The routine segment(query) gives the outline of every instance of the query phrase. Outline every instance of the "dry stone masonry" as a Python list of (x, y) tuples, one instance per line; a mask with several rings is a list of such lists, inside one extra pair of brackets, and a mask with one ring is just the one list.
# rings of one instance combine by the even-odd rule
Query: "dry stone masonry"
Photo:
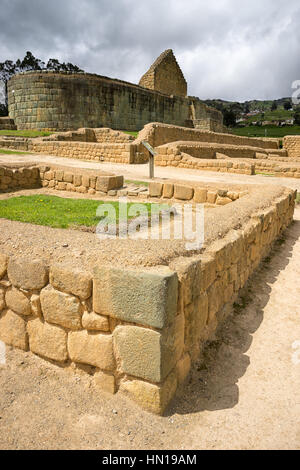
[(32, 72), (27, 72), (16, 75), (8, 83), (8, 95), (9, 117), (13, 119), (18, 129), (72, 130), (84, 127), (98, 128), (105, 127), (135, 131), (141, 129), (147, 123), (156, 121), (179, 125), (194, 127), (195, 123), (205, 129), (222, 131), (223, 127), (223, 120), (222, 113), (205, 105), (197, 98), (187, 96), (187, 84), (171, 50), (168, 50), (160, 56), (138, 85), (102, 76), (82, 73)]
[[(198, 359), (205, 341), (211, 338), (216, 328), (230, 311), (237, 296), (251, 274), (270, 250), (274, 241), (292, 221), (295, 201), (295, 192), (285, 188), (266, 187), (261, 195), (255, 186), (239, 197), (232, 195), (231, 203), (215, 209), (218, 213), (218, 221), (229, 228), (226, 234), (221, 238), (212, 234), (207, 237), (202, 253), (195, 253), (192, 257), (176, 256), (165, 265), (145, 266), (121, 266), (98, 262), (88, 268), (82, 266), (79, 261), (71, 265), (66, 261), (32, 259), (19, 254), (0, 252), (0, 339), (9, 345), (31, 352), (58, 365), (75, 367), (82, 365), (88, 370), (100, 392), (114, 393), (119, 390), (149, 411), (162, 414), (175, 394), (177, 389), (185, 380), (194, 361)], [(177, 187), (169, 188), (167, 183), (156, 189), (158, 196), (169, 191), (179, 192), (182, 198), (183, 188)], [(230, 196), (228, 192), (213, 196), (225, 198)], [(150, 186), (150, 194), (156, 188)]]

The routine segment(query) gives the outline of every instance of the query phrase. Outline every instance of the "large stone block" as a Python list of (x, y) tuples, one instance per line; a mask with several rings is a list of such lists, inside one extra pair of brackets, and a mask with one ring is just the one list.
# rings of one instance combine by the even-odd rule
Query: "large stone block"
[(207, 199), (207, 190), (203, 189), (195, 189), (194, 197), (194, 201), (197, 203), (205, 203)]
[(93, 299), (94, 311), (103, 315), (108, 315), (129, 322), (158, 328), (162, 328), (167, 324), (174, 319), (177, 309), (178, 287), (178, 279), (176, 273), (163, 266), (158, 266), (154, 268), (133, 269), (129, 268), (118, 268), (103, 266), (97, 266), (94, 271), (94, 282)]
[(17, 289), (13, 287), (13, 288), (7, 291), (6, 294), (5, 299), (7, 307), (17, 313), (24, 315), (30, 315), (31, 313), (31, 307), (30, 302), (26, 295)]
[(76, 330), (81, 328), (81, 305), (79, 300), (75, 297), (54, 289), (52, 286), (48, 286), (42, 290), (40, 296), (41, 306), (44, 317), (47, 322), (57, 324), (72, 330)]
[(70, 332), (68, 336), (68, 349), (70, 357), (73, 362), (91, 365), (104, 370), (113, 370), (115, 367), (115, 363), (113, 351), (113, 341), (111, 335), (89, 333), (85, 331), (74, 332)]
[(161, 197), (162, 195), (163, 188), (163, 184), (161, 183), (155, 182), (151, 182), (149, 185), (149, 196), (152, 197)]
[(14, 286), (20, 288), (27, 290), (38, 290), (42, 288), (47, 284), (48, 280), (48, 269), (44, 262), (39, 260), (31, 260), (22, 256), (17, 258), (10, 258), (8, 265), (8, 275), (9, 279)]
[(161, 385), (157, 385), (138, 380), (123, 380), (120, 385), (120, 390), (127, 394), (143, 408), (155, 414), (162, 414), (176, 393), (177, 383), (176, 375), (172, 372)]
[(67, 333), (62, 328), (43, 322), (39, 319), (35, 319), (28, 322), (29, 345), (31, 352), (55, 361), (63, 362), (68, 359), (67, 346)]
[(72, 294), (77, 296), (84, 300), (89, 298), (92, 293), (92, 279), (91, 275), (84, 271), (78, 268), (69, 268), (58, 264), (51, 266), (50, 271), (50, 282), (55, 288), (64, 292)]
[(183, 315), (176, 318), (174, 324), (162, 332), (162, 334), (155, 331), (133, 326), (120, 326), (115, 329), (114, 334), (115, 345), (117, 354), (121, 362), (121, 367), (122, 371), (130, 375), (148, 380), (155, 383), (161, 383), (173, 368), (183, 352), (184, 344), (184, 321)]
[(28, 336), (26, 330), (26, 322), (19, 315), (15, 313), (8, 309), (0, 318), (0, 340), (7, 344), (26, 351), (28, 350)]
[(174, 188), (174, 197), (175, 199), (184, 200), (190, 200), (193, 198), (194, 194), (194, 189), (191, 187), (189, 187), (181, 185), (175, 185)]

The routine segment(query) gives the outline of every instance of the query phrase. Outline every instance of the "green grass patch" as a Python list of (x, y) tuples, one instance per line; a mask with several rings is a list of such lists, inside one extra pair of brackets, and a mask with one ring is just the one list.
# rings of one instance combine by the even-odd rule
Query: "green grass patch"
[[(118, 223), (122, 219), (119, 212), (120, 206), (126, 206), (127, 214), (134, 203), (120, 204), (116, 201), (101, 201), (81, 199), (62, 198), (57, 196), (51, 196), (38, 194), (31, 196), (25, 196), (13, 197), (8, 199), (0, 200), (0, 218), (57, 228), (62, 228), (95, 227), (103, 217), (97, 217), (96, 212), (98, 207), (103, 204), (111, 204), (115, 210), (116, 217), (110, 218), (110, 222), (114, 222)], [(145, 205), (149, 216), (151, 209), (158, 212), (169, 207), (167, 204), (156, 204), (146, 203)], [(128, 216), (129, 220), (135, 216)]]
[(255, 171), (256, 176), (257, 175), (261, 175), (270, 177), (274, 177), (275, 175), (275, 174), (260, 172), (259, 171)]
[(300, 126), (293, 126), (279, 127), (269, 125), (271, 126), (252, 126), (237, 128), (233, 128), (229, 131), (236, 135), (250, 137), (265, 137), (278, 138), (282, 138), (287, 135), (300, 135)]
[(126, 134), (128, 134), (134, 136), (136, 139), (139, 133), (139, 131), (120, 131)]
[(143, 186), (147, 187), (149, 186), (149, 182), (140, 181), (132, 180), (125, 180), (125, 183), (128, 184), (134, 184), (138, 186)]
[(26, 152), (22, 152), (13, 150), (5, 149), (0, 149), (0, 154), (16, 154), (23, 155), (28, 153)]
[(34, 130), (0, 130), (0, 135), (22, 137), (33, 138), (49, 136), (54, 133), (52, 132)]

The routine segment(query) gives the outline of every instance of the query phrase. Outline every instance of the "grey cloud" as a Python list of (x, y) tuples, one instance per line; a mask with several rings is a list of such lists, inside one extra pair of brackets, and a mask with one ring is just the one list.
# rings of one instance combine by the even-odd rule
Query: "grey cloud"
[(167, 48), (173, 48), (188, 82), (190, 94), (206, 98), (218, 98), (243, 100), (256, 98), (267, 99), (291, 95), (291, 82), (300, 78), (300, 72), (298, 63), (300, 38), (299, 22), (300, 18), (300, 6), (298, 0), (242, 0), (213, 0), (209, 2), (200, 0), (123, 0), (31, 0), (0, 0), (0, 60), (22, 58), (27, 50), (44, 60), (52, 57), (75, 63), (87, 71), (136, 82), (161, 52)]

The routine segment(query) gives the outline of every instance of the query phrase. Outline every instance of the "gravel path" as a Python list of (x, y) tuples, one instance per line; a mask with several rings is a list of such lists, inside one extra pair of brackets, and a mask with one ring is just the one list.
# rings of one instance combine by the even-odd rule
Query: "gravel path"
[(194, 368), (189, 382), (176, 398), (166, 417), (156, 417), (142, 411), (121, 395), (110, 397), (94, 389), (87, 376), (60, 369), (30, 354), (8, 349), (6, 365), (0, 367), (0, 449), (224, 449), (300, 449), (300, 371), (299, 354), (292, 348), (300, 338), (300, 294), (299, 290), (300, 266), (300, 209), (298, 205), (295, 215), (295, 222), (287, 231), (283, 240), (275, 246), (272, 256), (259, 269), (250, 280), (247, 292), (234, 312), (220, 330), (216, 339), (206, 350), (206, 370)]

